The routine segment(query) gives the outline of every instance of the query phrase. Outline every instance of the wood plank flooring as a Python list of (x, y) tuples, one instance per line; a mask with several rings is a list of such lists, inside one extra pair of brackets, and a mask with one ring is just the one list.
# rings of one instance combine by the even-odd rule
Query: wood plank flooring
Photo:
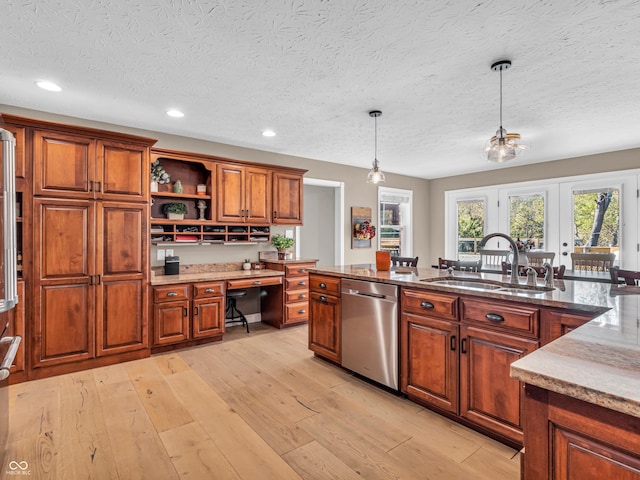
[(307, 326), (278, 330), (254, 323), (248, 336), (241, 326), (231, 328), (222, 342), (117, 365), (10, 386), (11, 416), (8, 451), (0, 476), (6, 475), (10, 461), (28, 462), (31, 479), (219, 479), (250, 480), (325, 479), (457, 479), (518, 480), (520, 461), (516, 451), (408, 401), (377, 388), (313, 356), (307, 348)]

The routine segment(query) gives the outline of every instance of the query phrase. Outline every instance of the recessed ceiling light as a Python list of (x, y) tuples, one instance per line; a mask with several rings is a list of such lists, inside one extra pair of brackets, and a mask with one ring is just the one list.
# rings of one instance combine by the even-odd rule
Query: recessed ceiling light
[(276, 136), (276, 133), (272, 130), (267, 129), (262, 132), (262, 135), (266, 137), (272, 137)]
[(45, 90), (54, 92), (58, 92), (62, 90), (61, 87), (56, 84), (52, 82), (46, 81), (37, 81), (36, 83), (38, 87), (39, 87)]
[(183, 113), (180, 111), (175, 109), (171, 109), (166, 112), (166, 114), (169, 116), (176, 118), (180, 118), (184, 117), (184, 113)]

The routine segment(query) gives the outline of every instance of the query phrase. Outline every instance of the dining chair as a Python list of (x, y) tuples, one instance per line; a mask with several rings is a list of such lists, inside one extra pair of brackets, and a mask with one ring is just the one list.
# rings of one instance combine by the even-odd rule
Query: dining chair
[(622, 283), (629, 285), (640, 285), (640, 272), (637, 271), (625, 270), (620, 269), (617, 265), (610, 268), (611, 283), (615, 285)]
[(615, 254), (611, 253), (597, 253), (593, 252), (577, 253), (571, 253), (572, 265), (572, 270), (582, 271), (605, 272), (609, 270), (615, 260)]
[(417, 267), (419, 257), (407, 257), (395, 256), (391, 255), (391, 266)]
[(502, 262), (508, 262), (511, 254), (511, 250), (502, 250), (480, 249), (480, 259), (481, 269), (488, 265), (492, 266), (496, 266), (499, 268)]
[(539, 251), (533, 252), (526, 252), (525, 255), (529, 266), (541, 266), (545, 263), (548, 263), (552, 265), (555, 257), (555, 252)]
[[(554, 278), (559, 279), (564, 279), (564, 275), (566, 268), (565, 264), (558, 267), (553, 266)], [(502, 275), (509, 275), (511, 270), (511, 264), (508, 262), (502, 262)], [(536, 271), (538, 277), (542, 278), (545, 274), (545, 268), (541, 266), (533, 266), (529, 265)], [(518, 265), (518, 276), (526, 276), (527, 266), (523, 265)]]
[(476, 272), (480, 271), (480, 261), (469, 261), (451, 260), (439, 258), (438, 265), (440, 269), (444, 269), (453, 268), (453, 270), (456, 270), (472, 272)]

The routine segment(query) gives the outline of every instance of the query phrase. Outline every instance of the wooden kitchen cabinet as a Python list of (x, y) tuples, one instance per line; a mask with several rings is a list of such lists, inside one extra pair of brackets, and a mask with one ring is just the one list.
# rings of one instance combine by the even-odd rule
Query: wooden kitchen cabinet
[(620, 480), (640, 480), (640, 420), (639, 418), (530, 385), (526, 385), (525, 408), (527, 415), (525, 419), (525, 450), (522, 479), (585, 480), (613, 479)]
[(161, 345), (175, 343), (187, 340), (189, 336), (190, 311), (189, 313), (190, 285), (170, 285), (172, 286), (154, 287), (153, 292), (154, 303), (153, 308), (153, 341), (154, 345)]
[[(282, 298), (278, 298), (274, 297), (271, 301), (283, 304), (279, 309), (276, 305), (263, 305), (263, 311), (262, 320), (278, 328), (307, 322), (309, 318), (309, 275), (308, 270), (315, 267), (316, 262), (302, 262), (292, 261), (285, 264), (278, 262), (270, 262), (266, 261), (266, 269), (276, 270), (284, 272), (284, 294)], [(282, 311), (282, 314), (277, 314), (278, 311)]]
[(319, 356), (336, 363), (341, 363), (341, 315), (340, 278), (325, 276), (311, 273), (309, 277), (310, 288), (308, 333), (309, 337), (309, 349)]
[(458, 390), (459, 378), (458, 341), (459, 337), (458, 304), (457, 296), (435, 293), (423, 290), (406, 289), (402, 289), (401, 300), (402, 307), (400, 333), (401, 338), (400, 379), (400, 387), (402, 392), (407, 394), (409, 398), (455, 414), (458, 414)]
[(87, 198), (120, 201), (146, 202), (149, 182), (149, 146), (133, 144), (109, 140), (97, 139), (93, 136), (42, 130), (35, 130), (33, 139), (34, 171), (34, 183), (33, 194), (71, 198)]
[(214, 282), (210, 283), (200, 283), (194, 284), (193, 291), (193, 297), (192, 322), (193, 326), (192, 333), (194, 339), (213, 337), (218, 337), (224, 334), (225, 322), (225, 286), (224, 282)]
[(272, 186), (271, 171), (262, 168), (220, 163), (216, 165), (217, 191), (217, 221), (235, 223), (271, 223), (271, 190)]
[(543, 309), (541, 312), (541, 345), (545, 345), (550, 342), (558, 338), (576, 328), (580, 327), (595, 317), (596, 314), (584, 312), (570, 312), (561, 310)]
[(301, 174), (296, 174), (274, 171), (273, 174), (273, 207), (272, 220), (274, 224), (289, 225), (303, 225), (303, 178)]

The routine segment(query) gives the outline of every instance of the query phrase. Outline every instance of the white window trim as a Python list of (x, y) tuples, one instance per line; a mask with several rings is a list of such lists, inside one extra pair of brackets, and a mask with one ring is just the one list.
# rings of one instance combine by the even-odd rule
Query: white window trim
[[(376, 215), (378, 225), (379, 227), (380, 209), (380, 204), (382, 201), (382, 197), (385, 193), (391, 195), (395, 195), (408, 197), (408, 221), (406, 224), (406, 230), (403, 236), (403, 256), (407, 256), (409, 257), (413, 256), (413, 191), (411, 190), (378, 186), (378, 193)], [(377, 248), (380, 249), (380, 235), (377, 235)]]

